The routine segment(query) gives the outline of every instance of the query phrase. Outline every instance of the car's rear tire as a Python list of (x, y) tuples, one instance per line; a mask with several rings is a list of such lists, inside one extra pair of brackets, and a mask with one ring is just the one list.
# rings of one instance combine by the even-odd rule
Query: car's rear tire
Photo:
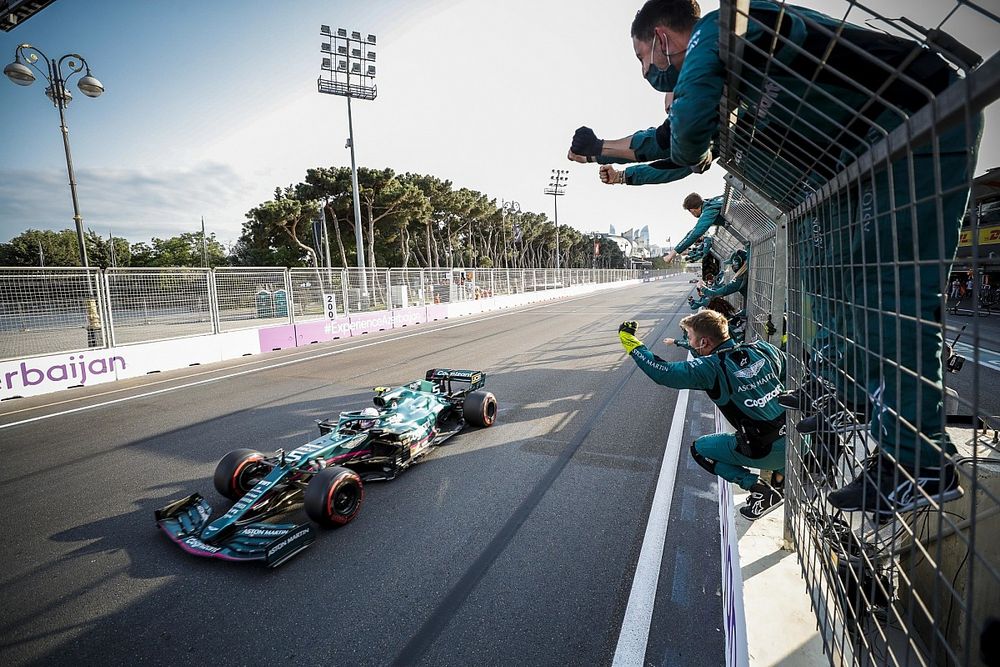
[(492, 426), (496, 419), (497, 415), (497, 402), (494, 395), (490, 392), (484, 391), (475, 391), (470, 393), (465, 397), (463, 405), (463, 415), (466, 422), (475, 426), (484, 427)]
[(359, 512), (364, 499), (364, 490), (362, 482), (358, 474), (344, 467), (334, 466), (321, 471), (314, 476), (307, 486), (304, 495), (304, 508), (309, 518), (321, 525), (331, 527), (345, 525), (354, 519)]
[(216, 467), (213, 479), (216, 490), (223, 496), (233, 500), (239, 499), (270, 471), (270, 466), (264, 463), (264, 456), (258, 451), (247, 449), (238, 449), (230, 452), (220, 460)]

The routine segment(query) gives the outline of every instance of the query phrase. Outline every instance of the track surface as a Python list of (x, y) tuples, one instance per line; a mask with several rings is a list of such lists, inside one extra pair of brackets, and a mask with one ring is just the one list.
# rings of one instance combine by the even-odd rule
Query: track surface
[[(269, 664), (281, 661), (330, 665), (607, 665), (615, 652), (677, 395), (650, 382), (623, 353), (615, 335), (619, 321), (636, 318), (644, 340), (666, 358), (681, 359), (681, 351), (657, 342), (676, 331), (691, 286), (681, 277), (533, 307), (449, 321), (110, 385), (0, 404), (0, 533), (3, 537), (0, 622), (0, 664)], [(211, 486), (215, 462), (233, 448), (291, 449), (315, 436), (313, 420), (370, 404), (372, 386), (416, 380), (430, 367), (482, 368), (501, 406), (497, 426), (462, 432), (396, 481), (370, 484), (359, 518), (341, 530), (321, 531), (316, 544), (276, 570), (193, 558), (167, 541), (154, 527), (153, 510), (197, 490), (219, 511), (228, 506)], [(721, 664), (724, 642), (720, 627), (718, 516), (714, 479), (690, 464), (685, 445), (679, 462), (645, 663), (654, 665)], [(683, 443), (712, 428), (710, 403), (692, 393)]]

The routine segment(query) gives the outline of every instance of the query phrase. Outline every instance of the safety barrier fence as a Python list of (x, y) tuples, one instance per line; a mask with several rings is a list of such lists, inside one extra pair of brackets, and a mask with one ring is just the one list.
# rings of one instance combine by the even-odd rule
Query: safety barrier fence
[[(788, 411), (786, 536), (797, 551), (830, 664), (871, 665), (1000, 665), (1000, 391), (1000, 318), (993, 317), (992, 282), (1000, 278), (1000, 247), (990, 234), (1000, 208), (996, 178), (974, 178), (978, 143), (983, 109), (1000, 95), (1000, 60), (995, 53), (1000, 19), (982, 3), (953, 0), (918, 9), (928, 31), (905, 19), (890, 18), (856, 2), (843, 0), (830, 21), (793, 5), (723, 0), (720, 12), (720, 54), (726, 74), (714, 152), (726, 173), (725, 228), (718, 232), (712, 250), (722, 261), (736, 248), (750, 248), (746, 339), (780, 340), (783, 316), (787, 315), (788, 388), (804, 388), (803, 409)], [(985, 60), (977, 63), (972, 25), (994, 38), (983, 42)]]
[(0, 360), (12, 359), (218, 333), (369, 312), (467, 301), (588, 284), (618, 282), (648, 276), (656, 278), (676, 270), (654, 271), (599, 269), (490, 269), (470, 268), (436, 269), (393, 268), (372, 270), (346, 269), (196, 268), (0, 268)]

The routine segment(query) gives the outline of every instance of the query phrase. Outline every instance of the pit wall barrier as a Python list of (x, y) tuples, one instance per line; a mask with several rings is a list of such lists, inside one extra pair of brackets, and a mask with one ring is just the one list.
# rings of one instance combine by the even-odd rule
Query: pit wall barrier
[(305, 346), (393, 329), (397, 329), (488, 312), (521, 307), (542, 302), (563, 299), (609, 289), (641, 284), (644, 280), (636, 279), (612, 283), (585, 284), (564, 288), (491, 297), (468, 301), (360, 313), (331, 319), (318, 319), (288, 324), (129, 345), (10, 360), (0, 362), (0, 401), (39, 395), (85, 386), (92, 386), (160, 372), (223, 361), (279, 350)]
[[(717, 481), (720, 527), (721, 590), (725, 644), (725, 667), (749, 667), (749, 650), (743, 588), (743, 579), (739, 548), (739, 533), (736, 528), (736, 508), (734, 500), (733, 485), (720, 477)], [(719, 410), (714, 408), (715, 432), (732, 432), (733, 428), (728, 424)]]

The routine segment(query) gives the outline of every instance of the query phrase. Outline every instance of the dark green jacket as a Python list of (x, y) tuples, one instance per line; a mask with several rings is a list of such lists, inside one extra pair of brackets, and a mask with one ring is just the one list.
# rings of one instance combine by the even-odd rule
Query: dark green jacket
[[(736, 157), (736, 169), (778, 201), (785, 201), (791, 186), (807, 193), (814, 183), (822, 183), (864, 149), (872, 123), (887, 132), (901, 123), (904, 117), (892, 107), (909, 114), (927, 104), (926, 90), (936, 93), (946, 88), (951, 77), (949, 66), (939, 57), (911, 41), (840, 21), (812, 10), (765, 0), (752, 0), (746, 38), (753, 47), (746, 48), (737, 97), (742, 110), (737, 122), (753, 122), (754, 139), (749, 152), (762, 152), (758, 157), (745, 153)], [(720, 123), (719, 104), (728, 75), (719, 53), (719, 11), (712, 11), (695, 24), (675, 90), (669, 117), (660, 129), (670, 131), (670, 159), (679, 166), (704, 164)], [(785, 39), (770, 58), (774, 29)], [(774, 157), (767, 146), (783, 145), (782, 154)], [(822, 57), (827, 66), (818, 72), (815, 57)], [(894, 74), (900, 67), (915, 85)], [(807, 174), (791, 166), (814, 165)], [(787, 172), (787, 178), (774, 178), (779, 171)], [(873, 55), (888, 68), (872, 62)], [(880, 91), (880, 100), (875, 100), (873, 91)]]
[(704, 389), (729, 422), (752, 440), (771, 442), (784, 434), (784, 408), (777, 403), (776, 398), (784, 389), (782, 380), (785, 374), (785, 354), (775, 347), (763, 341), (746, 344), (737, 344), (730, 340), (722, 344), (711, 354), (688, 361), (672, 362), (663, 360), (643, 345), (634, 349), (630, 355), (641, 370), (657, 384), (678, 389)]
[(695, 227), (688, 232), (678, 244), (674, 247), (674, 251), (679, 253), (685, 250), (699, 238), (705, 234), (713, 225), (724, 225), (725, 221), (721, 214), (721, 212), (724, 200), (724, 196), (718, 196), (704, 200), (702, 208), (702, 212), (697, 221)]
[[(669, 143), (665, 148), (658, 143), (657, 128), (650, 128), (634, 132), (630, 141), (630, 147), (636, 155), (636, 162), (649, 162), (649, 164), (635, 164), (625, 169), (624, 182), (628, 185), (637, 185), (660, 184), (677, 181), (691, 174), (690, 167), (677, 165), (669, 160)], [(596, 160), (599, 164), (625, 164), (633, 161), (627, 159), (598, 156)]]

